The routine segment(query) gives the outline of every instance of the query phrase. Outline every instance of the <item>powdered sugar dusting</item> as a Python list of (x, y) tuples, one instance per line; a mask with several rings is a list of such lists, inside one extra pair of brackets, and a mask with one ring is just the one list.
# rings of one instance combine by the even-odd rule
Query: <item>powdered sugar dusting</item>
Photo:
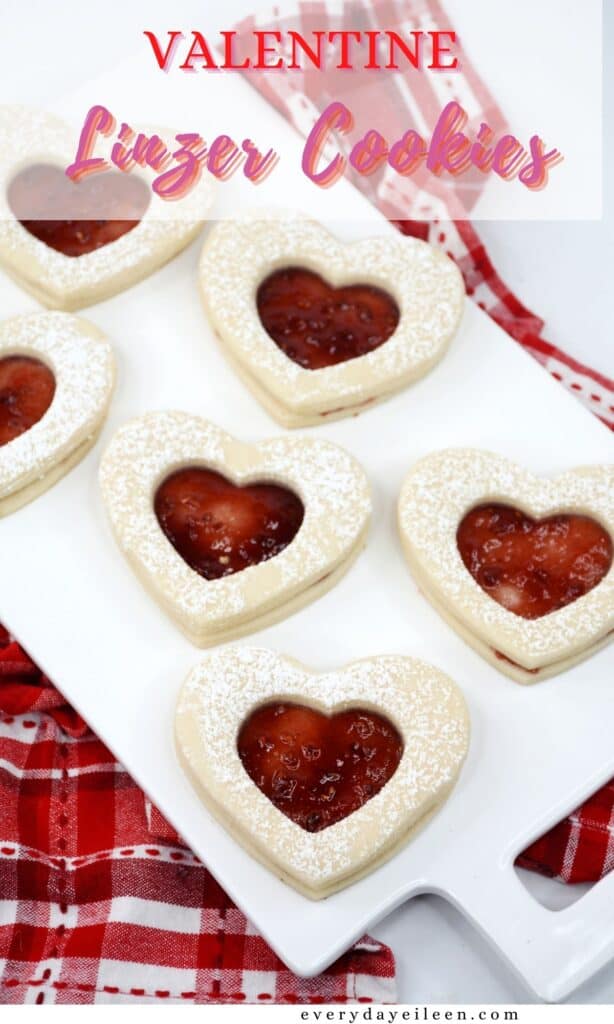
[[(213, 807), (272, 864), (311, 890), (344, 884), (402, 839), (409, 829), (445, 798), (457, 776), (468, 748), (469, 724), (462, 694), (449, 678), (429, 664), (414, 659), (390, 656), (359, 661), (330, 674), (315, 675), (296, 663), (265, 649), (238, 648), (217, 652), (196, 666), (187, 678), (179, 699), (176, 722), (178, 743), (194, 777), (204, 787)], [(241, 724), (259, 704), (286, 699), (308, 704), (329, 713), (344, 707), (362, 707), (382, 713), (397, 726), (405, 744), (398, 770), (378, 794), (345, 819), (317, 833), (307, 833), (279, 811), (253, 783), (242, 766), (235, 746)]]
[[(154, 412), (129, 422), (117, 432), (102, 460), (100, 478), (103, 493), (117, 541), (161, 601), (192, 635), (210, 633), (274, 607), (315, 583), (349, 557), (367, 525), (370, 513), (369, 487), (363, 470), (347, 452), (330, 442), (307, 439), (277, 438), (254, 446), (240, 443), (206, 420), (179, 412)], [(306, 510), (303, 522), (294, 540), (276, 557), (217, 580), (206, 580), (190, 568), (164, 536), (153, 511), (153, 495), (158, 484), (176, 468), (200, 464), (227, 475), (238, 483), (267, 480), (287, 486), (300, 496)]]
[(499, 501), (514, 505), (535, 518), (567, 511), (593, 516), (614, 536), (614, 466), (579, 467), (553, 480), (540, 480), (512, 462), (490, 452), (460, 449), (439, 452), (422, 459), (412, 468), (403, 485), (399, 503), (400, 530), (410, 563), (432, 585), (440, 599), (477, 637), (527, 668), (542, 667), (571, 656), (592, 645), (614, 628), (614, 566), (593, 590), (564, 607), (538, 619), (528, 620), (514, 614), (488, 596), (465, 568), (457, 548), (456, 531), (464, 513), (482, 502)]
[(27, 431), (0, 448), (0, 498), (7, 497), (48, 472), (96, 433), (105, 415), (112, 391), (114, 379), (114, 359), (110, 344), (100, 332), (85, 320), (65, 313), (52, 312), (20, 316), (8, 320), (0, 325), (0, 358), (10, 355), (31, 355), (45, 362), (53, 371), (56, 382), (55, 396), (43, 417)]
[[(23, 168), (39, 163), (52, 163), (64, 169), (74, 160), (75, 134), (63, 122), (47, 113), (11, 105), (0, 110), (0, 260), (16, 277), (37, 290), (49, 305), (84, 305), (99, 298), (102, 293), (111, 294), (163, 263), (186, 245), (200, 228), (212, 203), (213, 191), (211, 180), (205, 175), (183, 200), (173, 203), (165, 202), (152, 192), (148, 208), (138, 225), (118, 239), (90, 253), (73, 259), (51, 248), (28, 232), (15, 218), (7, 202), (7, 188), (16, 173)], [(107, 156), (112, 139), (98, 141), (97, 155)], [(150, 185), (151, 178), (138, 168), (130, 173), (139, 174)], [(157, 129), (162, 136), (169, 134)]]
[[(446, 255), (418, 239), (403, 237), (370, 239), (344, 246), (318, 224), (295, 214), (265, 220), (261, 211), (238, 221), (223, 221), (212, 230), (204, 246), (200, 264), (200, 283), (209, 316), (231, 353), (276, 403), (301, 415), (314, 415), (348, 405), (348, 410), (369, 399), (394, 390), (422, 375), (441, 357), (458, 326), (463, 306), (464, 287), (459, 270)], [(298, 265), (319, 274), (334, 286), (356, 283), (374, 284), (393, 295), (400, 309), (400, 321), (391, 339), (364, 356), (315, 371), (304, 369), (285, 355), (264, 330), (257, 313), (255, 295), (260, 282), (275, 269)]]

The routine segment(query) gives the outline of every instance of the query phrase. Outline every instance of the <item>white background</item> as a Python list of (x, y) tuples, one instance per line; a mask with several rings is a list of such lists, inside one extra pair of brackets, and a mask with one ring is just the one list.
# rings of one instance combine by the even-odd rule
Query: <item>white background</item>
[[(610, 183), (614, 166), (613, 132), (605, 131), (605, 201), (603, 222), (485, 223), (478, 226), (497, 267), (520, 298), (547, 321), (545, 336), (578, 358), (611, 375), (614, 365), (611, 318), (611, 278), (614, 265), (614, 229), (613, 190)], [(47, 105), (50, 97), (70, 91), (79, 79), (102, 72), (135, 49), (143, 28), (219, 28), (220, 4), (187, 2), (170, 6), (166, 0), (133, 1), (105, 14), (74, 0), (4, 0), (0, 17), (0, 54), (3, 72), (3, 101)], [(374, 931), (378, 938), (390, 943), (397, 957), (401, 1002), (526, 1002), (528, 994), (489, 948), (449, 905), (433, 897), (422, 897), (401, 908)], [(574, 995), (573, 1002), (614, 1002), (614, 968), (608, 968)], [(224, 0), (224, 28), (255, 8), (253, 0)], [(614, 94), (614, 71), (611, 60), (605, 67), (605, 125), (612, 116), (611, 98)], [(614, 9), (606, 3), (605, 38), (608, 53), (608, 39), (614, 41)], [(458, 3), (449, 3), (450, 10), (456, 10)]]

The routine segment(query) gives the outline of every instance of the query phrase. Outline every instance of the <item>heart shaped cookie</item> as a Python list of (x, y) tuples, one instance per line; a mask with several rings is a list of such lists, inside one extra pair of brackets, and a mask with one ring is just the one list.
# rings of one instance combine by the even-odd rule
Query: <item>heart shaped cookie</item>
[(399, 527), (407, 560), (420, 587), (440, 613), (470, 645), (502, 672), (522, 683), (536, 682), (563, 671), (603, 647), (614, 634), (614, 571), (612, 567), (614, 528), (614, 466), (579, 467), (553, 480), (540, 480), (497, 454), (473, 450), (447, 450), (427, 456), (413, 466), (403, 485), (399, 501)]
[(332, 443), (307, 439), (278, 438), (252, 445), (239, 442), (205, 419), (178, 412), (156, 412), (131, 421), (117, 432), (102, 459), (100, 477), (103, 494), (116, 539), (147, 588), (195, 644), (206, 646), (259, 629), (280, 619), (327, 591), (347, 569), (365, 542), (371, 508), (368, 483), (362, 469), (348, 453)]
[[(184, 248), (200, 230), (213, 200), (210, 179), (204, 176), (187, 196), (177, 202), (165, 202), (151, 191), (149, 175), (138, 167), (126, 175), (113, 169), (73, 184), (63, 172), (74, 159), (78, 135), (48, 113), (11, 106), (0, 108), (0, 264), (18, 283), (48, 307), (75, 310), (105, 299), (146, 277)], [(96, 155), (108, 157), (114, 139), (98, 140)]]
[(318, 900), (354, 882), (394, 854), (443, 804), (457, 779), (468, 748), (469, 726), (467, 710), (460, 690), (447, 676), (427, 663), (406, 657), (384, 656), (357, 661), (333, 673), (317, 674), (289, 658), (259, 648), (233, 648), (211, 654), (191, 671), (180, 693), (175, 720), (176, 741), (180, 760), (206, 806), (252, 855), (305, 895)]
[(114, 359), (110, 344), (94, 326), (82, 318), (57, 312), (19, 316), (0, 323), (0, 516), (16, 510), (52, 485), (83, 457), (95, 441), (106, 415), (114, 384)]
[(464, 287), (460, 271), (446, 255), (421, 240), (401, 236), (373, 238), (348, 245), (340, 243), (319, 224), (296, 215), (266, 219), (259, 213), (241, 220), (220, 222), (210, 233), (204, 245), (200, 263), (200, 285), (206, 311), (230, 359), (258, 399), (279, 422), (288, 427), (311, 425), (356, 413), (408, 385), (426, 373), (442, 357), (459, 324), (463, 309)]

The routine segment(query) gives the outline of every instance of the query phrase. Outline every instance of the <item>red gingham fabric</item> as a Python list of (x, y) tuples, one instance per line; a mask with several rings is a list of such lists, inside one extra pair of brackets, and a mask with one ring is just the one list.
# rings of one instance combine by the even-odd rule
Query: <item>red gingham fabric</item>
[[(468, 112), (467, 132), (477, 131), (485, 120), (497, 135), (506, 128), (504, 115), (470, 61), (463, 55), (462, 72), (423, 74), (410, 67), (399, 71), (361, 69), (358, 59), (351, 72), (335, 68), (334, 52), (321, 70), (307, 62), (303, 69), (286, 73), (275, 71), (246, 71), (247, 80), (306, 136), (324, 108), (334, 100), (347, 103), (353, 114), (354, 124), (340, 142), (346, 154), (365, 131), (375, 126), (392, 143), (410, 129), (429, 135), (444, 105), (455, 99)], [(411, 31), (449, 30), (452, 24), (438, 0), (300, 0), (287, 15), (275, 8), (272, 12), (248, 17), (238, 25), (235, 50), (238, 63), (253, 45), (250, 34), (255, 30), (278, 30), (282, 37), (277, 44), (269, 37), (272, 64), (276, 54), (291, 59), (287, 30), (295, 30), (307, 35), (314, 30), (347, 31), (393, 30), (406, 37)], [(409, 177), (401, 177), (386, 164), (367, 177), (361, 177), (348, 165), (346, 174), (391, 220), (411, 218), (425, 223), (438, 219), (466, 219), (477, 201), (485, 178), (475, 167), (457, 178), (436, 178), (422, 165)], [(389, 57), (380, 48), (379, 61), (384, 67)]]
[(612, 779), (564, 820), (535, 842), (516, 860), (518, 865), (567, 883), (595, 882), (614, 869), (614, 779)]
[(297, 979), (282, 964), (204, 868), (104, 746), (39, 671), (19, 645), (0, 626), (0, 1003), (80, 1003), (137, 1001), (295, 1003), (393, 1002), (395, 998), (394, 958), (388, 948), (367, 936), (317, 979)]

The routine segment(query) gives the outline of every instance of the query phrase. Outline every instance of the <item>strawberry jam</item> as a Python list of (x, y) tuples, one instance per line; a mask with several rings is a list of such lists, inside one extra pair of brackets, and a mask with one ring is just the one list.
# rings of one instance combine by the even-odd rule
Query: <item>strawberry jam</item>
[(191, 467), (176, 471), (159, 485), (154, 501), (154, 511), (163, 531), (173, 546), (192, 569), (209, 580), (218, 579), (269, 559), (283, 551), (294, 538), (303, 521), (304, 509), (302, 502), (292, 491), (276, 484), (260, 483), (239, 487), (217, 472), (199, 467)]
[(396, 728), (387, 719), (371, 711), (356, 709), (344, 711), (329, 717), (311, 708), (291, 703), (273, 703), (259, 708), (250, 715), (241, 727), (237, 742), (239, 756), (248, 775), (258, 787), (279, 810), (306, 831), (317, 832), (341, 820), (358, 809), (381, 790), (397, 770), (403, 751), (403, 742)]
[(256, 302), (260, 319), (268, 334), (288, 357), (306, 369), (317, 370), (362, 356), (381, 346), (395, 332), (400, 316), (397, 304), (385, 291), (370, 285), (358, 284), (335, 289), (315, 273), (301, 267), (289, 267), (272, 272), (258, 287)]
[(0, 446), (5, 445), (29, 429), (41, 419), (51, 404), (55, 391), (55, 377), (51, 370), (42, 362), (35, 358), (19, 355), (0, 358)]
[(464, 517), (457, 531), (457, 545), (464, 564), (478, 584), (496, 601), (510, 611), (527, 619), (536, 619), (565, 606), (592, 590), (604, 577), (612, 565), (613, 549), (611, 536), (600, 524), (587, 516), (572, 514), (558, 514), (536, 521), (512, 506), (494, 503), (477, 506)]
[(27, 231), (53, 249), (69, 257), (78, 257), (107, 245), (132, 230), (142, 218), (149, 204), (149, 189), (140, 178), (117, 171), (110, 171), (94, 175), (77, 183), (72, 182), (59, 167), (49, 164), (38, 164), (22, 169), (11, 181), (7, 194), (8, 203), (15, 216)]

